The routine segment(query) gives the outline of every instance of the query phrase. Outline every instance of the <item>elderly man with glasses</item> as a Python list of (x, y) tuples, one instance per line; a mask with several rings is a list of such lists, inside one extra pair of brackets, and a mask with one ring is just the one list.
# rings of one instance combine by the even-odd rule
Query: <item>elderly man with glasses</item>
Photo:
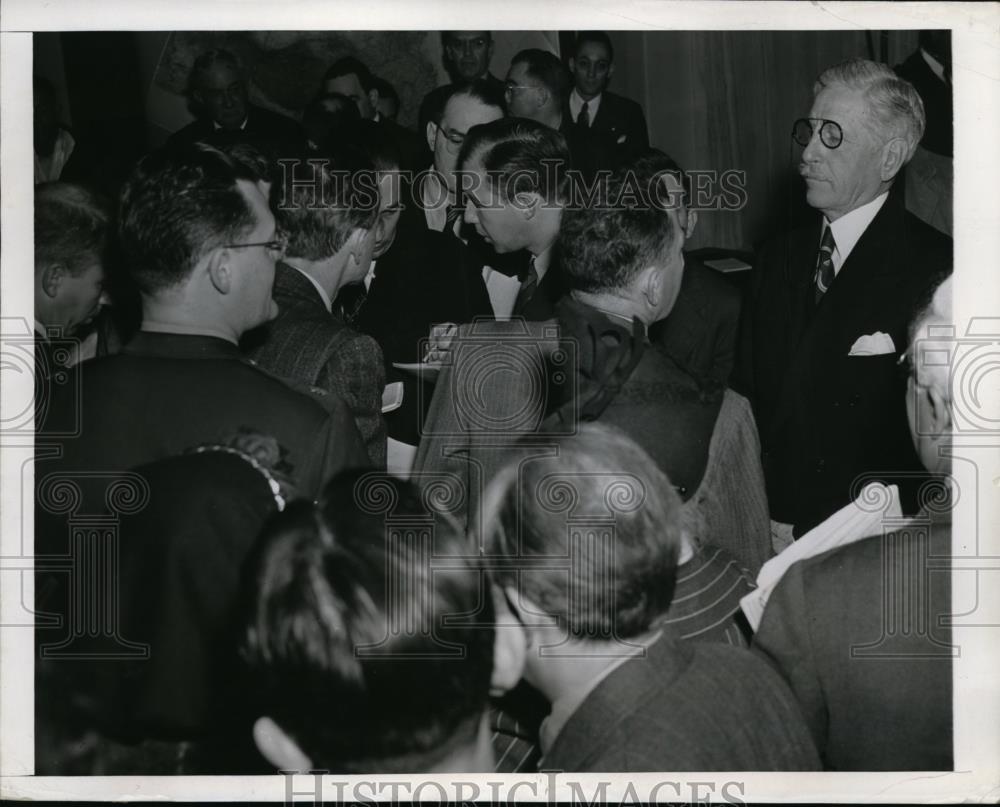
[(901, 386), (893, 364), (906, 343), (906, 327), (936, 281), (952, 269), (952, 242), (904, 210), (902, 183), (895, 182), (920, 141), (925, 123), (924, 108), (914, 88), (882, 64), (855, 58), (825, 70), (814, 84), (814, 101), (808, 116), (793, 123), (792, 142), (802, 148), (798, 169), (806, 184), (806, 202), (820, 214), (808, 226), (783, 234), (765, 244), (755, 259), (752, 287), (741, 342), (740, 382), (753, 402), (761, 436), (774, 540), (778, 549), (855, 498), (859, 482), (876, 479), (900, 485), (905, 511), (916, 508), (912, 496), (921, 467), (908, 437)]

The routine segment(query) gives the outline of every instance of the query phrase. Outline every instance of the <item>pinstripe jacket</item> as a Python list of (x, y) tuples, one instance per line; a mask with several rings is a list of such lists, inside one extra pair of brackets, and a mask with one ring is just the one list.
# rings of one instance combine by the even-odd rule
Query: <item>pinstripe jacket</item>
[(352, 414), (370, 457), (376, 467), (384, 467), (386, 454), (386, 428), (381, 412), (381, 398), (385, 383), (385, 371), (381, 349), (374, 339), (353, 330), (327, 310), (318, 292), (298, 270), (279, 262), (276, 268), (273, 296), (280, 309), (277, 317), (267, 325), (245, 349), (260, 366), (274, 373), (334, 394), (344, 401)]

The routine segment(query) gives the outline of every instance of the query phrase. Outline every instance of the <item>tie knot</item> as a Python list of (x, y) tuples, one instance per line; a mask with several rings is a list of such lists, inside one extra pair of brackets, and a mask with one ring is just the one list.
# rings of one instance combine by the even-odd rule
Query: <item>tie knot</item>
[(820, 249), (828, 254), (832, 254), (836, 248), (836, 244), (831, 226), (826, 226), (821, 240)]

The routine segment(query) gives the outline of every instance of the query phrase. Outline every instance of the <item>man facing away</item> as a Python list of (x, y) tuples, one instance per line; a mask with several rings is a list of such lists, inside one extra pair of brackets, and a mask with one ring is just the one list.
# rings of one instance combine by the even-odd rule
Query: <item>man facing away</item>
[(292, 505), (266, 529), (249, 576), (245, 647), (257, 720), (253, 732), (258, 749), (277, 769), (304, 772), (320, 769), (349, 774), (374, 773), (486, 772), (494, 769), (487, 709), (490, 689), (506, 690), (519, 680), (523, 663), (523, 642), (517, 624), (496, 625), (496, 599), (485, 574), (461, 530), (444, 515), (428, 512), (415, 485), (391, 477), (347, 472), (332, 480), (317, 504), (302, 502)]
[(681, 539), (681, 504), (669, 481), (643, 451), (619, 432), (599, 424), (585, 424), (575, 436), (550, 436), (548, 452), (508, 466), (488, 491), (483, 543), (486, 557), (508, 609), (521, 624), (526, 646), (524, 678), (548, 699), (552, 709), (540, 727), (541, 768), (577, 772), (617, 772), (713, 770), (815, 770), (816, 753), (794, 698), (776, 673), (747, 650), (719, 642), (682, 642), (673, 626), (658, 621), (669, 610), (675, 587)]
[(274, 317), (278, 309), (271, 295), (276, 262), (283, 250), (263, 189), (249, 169), (209, 146), (196, 144), (153, 152), (140, 162), (123, 190), (120, 209), (120, 237), (124, 261), (142, 296), (143, 328), (118, 354), (82, 364), (76, 383), (63, 386), (52, 396), (50, 417), (39, 443), (56, 442), (63, 455), (51, 464), (61, 472), (122, 471), (205, 443), (224, 441), (244, 428), (274, 438), (287, 452), (296, 482), (305, 495), (314, 496), (325, 479), (341, 468), (369, 464), (350, 414), (340, 400), (328, 400), (326, 408), (245, 361), (237, 345), (242, 334)]
[(906, 211), (895, 179), (913, 154), (924, 128), (924, 108), (914, 88), (884, 65), (855, 58), (825, 70), (816, 82), (810, 116), (796, 121), (793, 136), (804, 148), (798, 168), (806, 183), (806, 201), (819, 213), (811, 225), (785, 234), (765, 244), (756, 257), (741, 343), (742, 382), (750, 396), (760, 428), (771, 515), (779, 544), (804, 533), (856, 497), (856, 481), (863, 477), (899, 482), (905, 512), (914, 510), (914, 481), (922, 472), (908, 434), (895, 362), (916, 308), (937, 279), (952, 270), (951, 241)]
[(351, 412), (373, 465), (385, 467), (386, 429), (380, 406), (386, 376), (381, 349), (372, 337), (351, 329), (330, 308), (342, 287), (363, 282), (370, 268), (375, 242), (379, 208), (376, 173), (373, 165), (359, 155), (352, 163), (297, 160), (282, 160), (280, 181), (272, 189), (279, 230), (287, 239), (285, 254), (276, 267), (273, 296), (279, 308), (278, 315), (243, 344), (258, 365), (273, 373), (325, 390), (342, 400)]

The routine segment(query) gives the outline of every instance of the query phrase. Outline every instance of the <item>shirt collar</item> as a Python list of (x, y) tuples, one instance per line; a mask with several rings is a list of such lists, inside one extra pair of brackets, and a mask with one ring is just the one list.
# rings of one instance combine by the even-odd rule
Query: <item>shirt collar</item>
[(842, 216), (832, 223), (824, 218), (824, 228), (828, 227), (832, 230), (836, 246), (833, 257), (835, 271), (839, 272), (840, 267), (845, 263), (849, 255), (863, 234), (882, 207), (888, 197), (888, 190), (868, 203), (857, 208)]
[[(248, 114), (239, 127), (240, 131), (245, 130), (248, 122)], [(218, 131), (223, 128), (220, 124), (213, 120), (213, 125), (214, 131)]]
[[(570, 95), (569, 104), (572, 119), (575, 123), (583, 104), (584, 100), (579, 94), (575, 86)], [(598, 111), (603, 95), (602, 93), (585, 102), (588, 104), (588, 114), (590, 122), (592, 123)]]
[(332, 301), (325, 290), (314, 277), (297, 267), (291, 264), (286, 262), (286, 264), (308, 280), (316, 290), (320, 297), (327, 311), (332, 310)]
[(376, 266), (377, 260), (371, 260), (370, 267), (363, 281), (366, 290), (370, 290), (370, 287), (375, 275), (376, 270)]
[(940, 81), (946, 81), (944, 70), (944, 66), (923, 48), (920, 48), (920, 52), (924, 60)]

